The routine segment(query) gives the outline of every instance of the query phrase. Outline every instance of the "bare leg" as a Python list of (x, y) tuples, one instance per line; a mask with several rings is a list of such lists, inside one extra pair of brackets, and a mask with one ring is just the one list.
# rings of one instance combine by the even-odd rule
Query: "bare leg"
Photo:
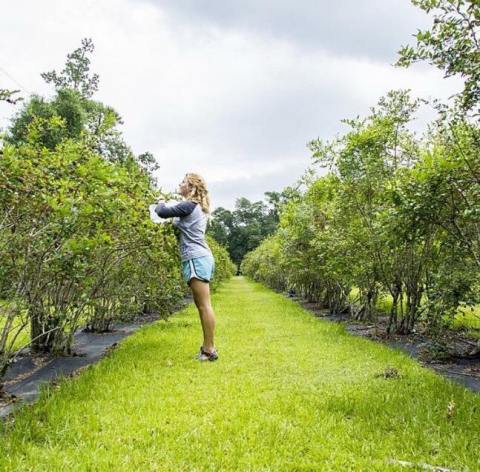
[(190, 287), (199, 313), (204, 337), (203, 346), (204, 350), (211, 353), (214, 349), (215, 314), (211, 305), (210, 296), (210, 289), (209, 284), (193, 277), (191, 280)]

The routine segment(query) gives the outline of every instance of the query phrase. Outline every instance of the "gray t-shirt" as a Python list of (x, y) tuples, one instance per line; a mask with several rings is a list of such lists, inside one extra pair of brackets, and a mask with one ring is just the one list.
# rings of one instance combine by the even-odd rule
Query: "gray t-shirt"
[(162, 218), (174, 217), (173, 223), (180, 231), (180, 246), (181, 260), (183, 261), (199, 257), (208, 256), (213, 257), (211, 250), (205, 240), (205, 234), (207, 223), (207, 216), (203, 211), (200, 204), (187, 200), (167, 207), (164, 203), (159, 203), (154, 211)]

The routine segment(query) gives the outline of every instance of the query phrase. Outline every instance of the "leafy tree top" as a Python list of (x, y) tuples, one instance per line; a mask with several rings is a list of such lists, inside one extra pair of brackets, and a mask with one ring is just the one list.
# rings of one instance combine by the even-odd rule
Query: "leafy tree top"
[(436, 66), (445, 72), (445, 77), (460, 75), (465, 81), (464, 91), (459, 96), (460, 104), (464, 111), (471, 111), (476, 108), (477, 114), (480, 113), (480, 2), (476, 0), (412, 0), (412, 3), (427, 13), (433, 13), (433, 23), (431, 29), (423, 31), (419, 30), (415, 36), (417, 42), (415, 46), (403, 46), (399, 52), (400, 57), (395, 65), (406, 67), (417, 61), (424, 60), (431, 64)]
[(20, 92), (21, 91), (17, 90), (0, 89), (0, 102), (4, 101), (11, 104), (15, 104), (24, 99), (21, 97), (16, 97), (14, 96)]
[(82, 45), (71, 53), (67, 55), (67, 60), (64, 68), (59, 74), (55, 70), (41, 74), (42, 78), (48, 83), (53, 83), (57, 91), (63, 88), (71, 88), (81, 93), (83, 97), (90, 98), (98, 89), (99, 78), (98, 74), (89, 75), (90, 69), (90, 58), (87, 56), (94, 51), (94, 46), (93, 41), (89, 38), (84, 38), (81, 42)]

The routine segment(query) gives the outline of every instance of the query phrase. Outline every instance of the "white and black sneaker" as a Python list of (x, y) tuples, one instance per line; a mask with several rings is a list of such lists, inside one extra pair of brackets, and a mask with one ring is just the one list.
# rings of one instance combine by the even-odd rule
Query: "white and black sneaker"
[(215, 349), (210, 353), (204, 350), (202, 345), (199, 352), (197, 355), (197, 359), (200, 361), (214, 361), (218, 359), (218, 354), (216, 349)]

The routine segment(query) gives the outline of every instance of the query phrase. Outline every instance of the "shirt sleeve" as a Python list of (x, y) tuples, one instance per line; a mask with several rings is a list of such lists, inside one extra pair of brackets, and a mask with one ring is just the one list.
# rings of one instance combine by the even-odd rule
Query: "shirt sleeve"
[(196, 202), (188, 201), (183, 201), (174, 205), (166, 207), (165, 203), (160, 203), (156, 206), (155, 211), (159, 217), (163, 218), (176, 217), (182, 217), (187, 216), (192, 213), (196, 205)]

